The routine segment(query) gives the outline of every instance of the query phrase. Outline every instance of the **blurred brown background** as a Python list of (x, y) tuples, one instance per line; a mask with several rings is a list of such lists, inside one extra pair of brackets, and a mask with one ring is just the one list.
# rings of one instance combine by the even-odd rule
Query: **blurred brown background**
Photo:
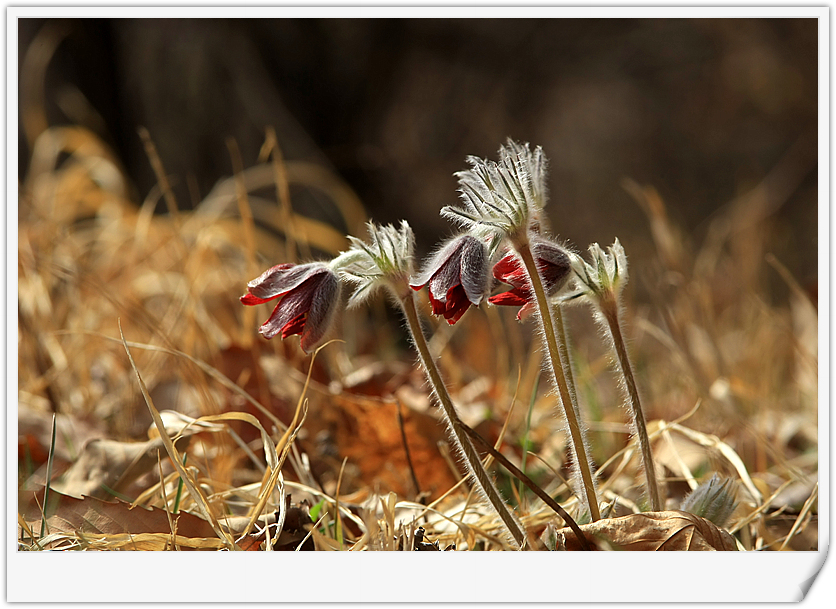
[[(493, 157), (507, 136), (543, 146), (551, 161), (549, 209), (554, 232), (583, 250), (591, 240), (607, 245), (618, 235), (636, 266), (653, 248), (645, 214), (621, 184), (624, 177), (655, 188), (688, 239), (698, 245), (710, 220), (736, 198), (760, 184), (766, 185), (774, 252), (805, 287), (816, 284), (818, 22), (814, 19), (515, 19), (360, 19), (210, 20), (108, 19), (52, 21), (30, 19), (19, 21), (21, 82), (26, 78), (25, 54), (46, 26), (64, 34), (47, 70), (46, 104), (50, 123), (87, 125), (112, 144), (134, 182), (139, 203), (157, 183), (136, 130), (147, 126), (182, 206), (194, 205), (221, 179), (233, 173), (225, 138), (236, 138), (246, 167), (255, 163), (267, 126), (274, 126), (285, 157), (326, 163), (355, 189), (372, 217), (383, 223), (405, 218), (415, 227), (422, 253), (451, 230), (436, 212), (456, 200), (454, 172), (464, 168), (466, 154)], [(321, 216), (339, 226), (339, 215), (320, 210), (296, 210)], [(25, 175), (29, 150), (21, 136), (21, 177)]]

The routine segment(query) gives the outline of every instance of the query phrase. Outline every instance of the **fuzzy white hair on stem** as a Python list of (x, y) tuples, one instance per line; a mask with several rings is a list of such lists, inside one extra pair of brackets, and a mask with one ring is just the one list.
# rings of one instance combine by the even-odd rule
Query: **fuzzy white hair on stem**
[(589, 248), (591, 263), (576, 255), (572, 255), (572, 267), (582, 295), (593, 306), (594, 316), (606, 340), (614, 353), (613, 368), (619, 373), (618, 384), (629, 406), (632, 428), (640, 449), (641, 465), (645, 475), (647, 496), (652, 510), (659, 511), (665, 508), (657, 484), (654, 463), (642, 405), (626, 342), (621, 327), (621, 295), (628, 278), (628, 268), (626, 254), (618, 239), (605, 251), (595, 242)]

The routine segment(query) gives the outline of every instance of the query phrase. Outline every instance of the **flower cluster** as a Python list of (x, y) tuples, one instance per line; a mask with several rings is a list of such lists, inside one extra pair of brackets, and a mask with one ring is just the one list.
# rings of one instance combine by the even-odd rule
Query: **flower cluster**
[[(432, 313), (455, 325), (469, 309), (484, 303), (519, 307), (516, 319), (523, 320), (535, 312), (570, 439), (574, 487), (593, 521), (600, 517), (592, 465), (587, 453), (575, 390), (570, 388), (572, 373), (560, 308), (552, 304), (573, 277), (581, 292), (602, 311), (611, 333), (633, 409), (651, 503), (655, 508), (660, 504), (646, 430), (637, 391), (618, 322), (618, 296), (627, 279), (627, 259), (618, 240), (604, 252), (596, 243), (590, 247), (590, 263), (544, 234), (547, 162), (543, 150), (509, 140), (499, 151), (498, 162), (468, 157), (469, 169), (458, 173), (460, 205), (442, 207), (441, 215), (458, 225), (463, 231), (441, 244), (416, 275), (413, 262), (415, 245), (414, 234), (405, 220), (399, 226), (368, 224), (368, 241), (349, 236), (350, 248), (329, 262), (275, 265), (250, 283), (240, 302), (255, 306), (278, 298), (274, 311), (259, 330), (266, 339), (301, 335), (301, 347), (307, 353), (323, 341), (340, 305), (341, 281), (353, 286), (347, 306), (356, 306), (384, 287), (403, 313), (420, 362), (447, 421), (450, 433), (476, 484), (497, 511), (517, 547), (525, 544), (525, 533), (519, 522), (510, 515), (465, 431), (428, 346), (415, 303), (416, 293), (426, 287)], [(492, 282), (511, 286), (491, 296)]]
[[(542, 149), (510, 141), (499, 150), (499, 162), (469, 157), (470, 169), (457, 173), (462, 207), (444, 207), (441, 213), (468, 230), (444, 242), (416, 275), (413, 267), (414, 235), (405, 220), (398, 227), (368, 224), (368, 243), (349, 235), (351, 248), (328, 263), (316, 262), (301, 265), (279, 264), (248, 284), (248, 293), (241, 297), (242, 304), (255, 305), (275, 299), (279, 301), (270, 317), (259, 329), (263, 337), (301, 335), (301, 348), (308, 352), (323, 340), (338, 307), (341, 279), (353, 286), (347, 306), (357, 306), (382, 286), (397, 298), (402, 297), (406, 285), (417, 291), (427, 286), (432, 313), (443, 317), (450, 324), (457, 323), (471, 306), (478, 307), (483, 302), (520, 307), (517, 318), (524, 319), (536, 308), (533, 291), (526, 269), (512, 247), (493, 265), (492, 261), (503, 241), (531, 241), (541, 279), (548, 294), (552, 297), (565, 286), (570, 274), (572, 254), (562, 246), (539, 236), (540, 216), (546, 201), (546, 159)], [(490, 296), (492, 278), (511, 286), (507, 291)]]

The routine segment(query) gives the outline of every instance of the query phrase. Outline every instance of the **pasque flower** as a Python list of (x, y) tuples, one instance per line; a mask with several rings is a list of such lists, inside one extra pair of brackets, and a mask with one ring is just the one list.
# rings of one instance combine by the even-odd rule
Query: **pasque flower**
[(590, 245), (589, 250), (593, 263), (588, 263), (579, 256), (572, 256), (572, 266), (582, 291), (586, 295), (592, 300), (611, 299), (617, 299), (628, 280), (628, 268), (626, 254), (617, 237), (612, 246), (608, 247), (606, 253), (596, 242)]
[[(524, 319), (536, 309), (535, 297), (528, 276), (522, 263), (516, 254), (509, 253), (493, 266), (493, 274), (496, 279), (512, 286), (511, 290), (494, 295), (487, 300), (492, 304), (521, 307), (517, 315), (518, 320)], [(551, 296), (558, 292), (566, 283), (570, 275), (571, 267), (570, 257), (565, 249), (556, 244), (545, 241), (536, 241), (533, 246), (536, 263), (547, 294)]]
[(427, 285), (433, 315), (443, 315), (450, 325), (456, 323), (471, 305), (478, 307), (487, 294), (489, 276), (488, 272), (489, 264), (487, 246), (483, 242), (468, 234), (464, 234), (452, 239), (442, 246), (430, 259), (421, 273), (410, 282), (410, 286), (417, 291)]
[[(501, 263), (494, 274), (514, 287), (507, 294), (493, 298), (493, 303), (521, 305), (520, 318), (530, 310), (537, 310), (539, 323), (546, 346), (555, 385), (560, 395), (560, 403), (569, 428), (576, 467), (573, 474), (578, 490), (583, 489), (592, 520), (597, 520), (600, 516), (590, 462), (587, 456), (582, 429), (576, 415), (575, 400), (566, 378), (571, 378), (571, 368), (563, 338), (556, 335), (562, 326), (562, 316), (559, 305), (552, 310), (548, 291), (564, 284), (568, 278), (570, 262), (561, 256), (554, 261), (546, 255), (545, 260), (554, 264), (556, 268), (543, 272), (534, 248), (538, 242), (547, 198), (546, 185), (547, 162), (541, 146), (531, 149), (529, 144), (521, 144), (509, 139), (500, 149), (498, 162), (469, 156), (470, 169), (458, 173), (461, 205), (442, 207), (441, 215), (467, 230), (491, 238), (491, 251), (504, 241), (516, 256)], [(543, 284), (550, 274), (554, 281), (550, 287)], [(519, 273), (519, 267), (525, 268), (524, 273)]]
[(721, 478), (716, 472), (710, 480), (701, 484), (695, 489), (682, 501), (680, 509), (710, 520), (719, 527), (725, 527), (737, 506), (735, 482), (730, 478)]
[(255, 279), (248, 283), (248, 292), (239, 298), (243, 304), (253, 306), (281, 298), (268, 319), (258, 330), (265, 338), (270, 339), (281, 333), (283, 339), (295, 334), (301, 335), (301, 347), (306, 353), (311, 351), (324, 337), (334, 316), (340, 293), (340, 283), (337, 276), (326, 263), (315, 262), (300, 265), (282, 264), (274, 266)]

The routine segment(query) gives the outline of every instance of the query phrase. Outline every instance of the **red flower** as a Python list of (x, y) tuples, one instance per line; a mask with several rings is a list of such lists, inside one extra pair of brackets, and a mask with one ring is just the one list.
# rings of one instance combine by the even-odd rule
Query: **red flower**
[[(514, 286), (511, 290), (491, 296), (488, 300), (491, 304), (521, 307), (517, 315), (518, 320), (526, 318), (536, 307), (535, 299), (526, 270), (516, 254), (508, 254), (495, 264), (493, 270), (494, 277), (502, 282)], [(569, 277), (571, 268), (569, 256), (562, 247), (546, 242), (536, 242), (533, 247), (536, 263), (547, 295), (552, 295), (558, 292), (565, 284)]]
[(427, 284), (433, 315), (443, 315), (450, 325), (457, 322), (470, 306), (478, 306), (488, 293), (488, 257), (486, 245), (470, 235), (462, 235), (450, 241), (439, 250), (426, 266), (424, 270), (410, 285), (416, 292)]
[(330, 325), (339, 299), (340, 285), (336, 274), (324, 263), (315, 262), (301, 265), (283, 264), (272, 267), (248, 284), (248, 292), (239, 298), (244, 305), (258, 305), (277, 298), (281, 298), (267, 321), (261, 326), (259, 332), (269, 340), (280, 333), (283, 339), (295, 334), (301, 335), (301, 348), (307, 353), (322, 340)]

